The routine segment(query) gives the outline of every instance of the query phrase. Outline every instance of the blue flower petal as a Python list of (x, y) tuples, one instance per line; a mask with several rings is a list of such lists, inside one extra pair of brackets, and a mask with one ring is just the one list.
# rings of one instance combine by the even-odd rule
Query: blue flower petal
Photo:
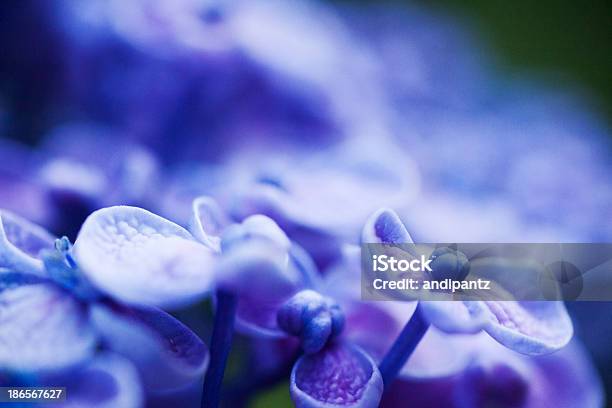
[(466, 346), (464, 352), (472, 355), (472, 361), (461, 376), (457, 377), (454, 393), (456, 406), (466, 408), (486, 406), (513, 407), (517, 406), (529, 408), (543, 407), (594, 408), (603, 406), (603, 394), (601, 385), (595, 369), (591, 363), (587, 354), (577, 342), (572, 343), (555, 353), (536, 357), (524, 356), (506, 349), (485, 336), (475, 336)]
[(220, 252), (221, 238), (221, 234), (223, 230), (230, 222), (227, 216), (219, 206), (214, 199), (207, 196), (203, 196), (195, 199), (192, 204), (193, 212), (189, 227), (189, 230), (195, 238), (216, 252)]
[[(129, 361), (117, 355), (110, 353), (102, 353), (75, 373), (68, 382), (57, 383), (56, 386), (66, 387), (66, 401), (50, 406), (59, 408), (136, 408), (144, 406), (144, 395), (137, 371)], [(48, 387), (52, 384), (44, 384)]]
[(85, 360), (92, 354), (96, 343), (95, 332), (89, 324), (87, 309), (65, 292), (53, 285), (40, 283), (9, 288), (0, 291), (0, 333), (0, 369), (24, 373), (45, 371), (68, 368)]
[(406, 379), (411, 378), (418, 380), (440, 378), (454, 375), (458, 373), (470, 363), (472, 358), (471, 355), (465, 352), (465, 347), (473, 342), (472, 335), (449, 335), (431, 326), (402, 370), (399, 377)]
[(221, 244), (224, 251), (228, 250), (232, 245), (251, 240), (263, 240), (278, 247), (285, 257), (289, 251), (291, 246), (290, 240), (277, 223), (267, 216), (257, 214), (248, 217), (240, 224), (231, 225), (224, 231)]
[(573, 334), (573, 326), (564, 304), (560, 302), (534, 301), (528, 302), (501, 302), (487, 301), (485, 303), (489, 312), (487, 322), (483, 329), (499, 342), (509, 348), (524, 354), (535, 355), (550, 353), (563, 347), (570, 341)]
[[(502, 344), (518, 352), (534, 355), (548, 353), (559, 349), (568, 343), (573, 333), (572, 324), (563, 304), (559, 302), (468, 301), (423, 302), (423, 311), (427, 319), (435, 326), (444, 331), (451, 333), (475, 333), (483, 329)], [(383, 243), (409, 243), (413, 241), (398, 216), (392, 210), (382, 209), (372, 215), (365, 225), (362, 236), (362, 242)]]
[(169, 314), (154, 308), (144, 308), (138, 309), (121, 307), (117, 305), (97, 305), (92, 310), (92, 320), (104, 340), (105, 345), (113, 351), (124, 356), (133, 362), (141, 374), (143, 382), (148, 392), (164, 392), (187, 386), (201, 379), (208, 365), (209, 357), (208, 347), (191, 330)]
[(260, 241), (253, 241), (236, 246), (224, 254), (218, 265), (216, 272), (218, 286), (237, 294), (239, 300), (237, 308), (236, 323), (238, 329), (245, 333), (260, 336), (284, 336), (277, 323), (277, 313), (281, 306), (292, 296), (306, 286), (306, 280), (298, 268), (294, 267), (292, 259), (287, 259), (286, 252), (275, 245)]
[(460, 301), (425, 301), (421, 303), (423, 312), (428, 320), (435, 326), (444, 331), (450, 333), (476, 333), (482, 330), (486, 324), (487, 318), (484, 303), (477, 301), (464, 302)]
[(62, 157), (51, 159), (40, 168), (38, 176), (40, 182), (47, 190), (52, 197), (58, 197), (63, 196), (90, 203), (98, 202), (109, 189), (108, 182), (101, 169), (88, 163), (80, 162)]
[(88, 217), (80, 231), (73, 248), (74, 257), (83, 272), (97, 288), (126, 303), (152, 305), (163, 307), (178, 307), (197, 300), (210, 291), (213, 281), (214, 254), (210, 249), (195, 241), (189, 232), (176, 224), (143, 209), (135, 207), (118, 206), (98, 210)]
[(364, 226), (361, 239), (363, 243), (391, 243), (395, 244), (410, 243), (414, 242), (398, 215), (391, 209), (384, 208), (378, 210), (369, 217)]
[(336, 407), (367, 408), (377, 406), (381, 398), (383, 390), (382, 378), (373, 360), (364, 352), (356, 346), (338, 343), (328, 346), (318, 353), (304, 356), (299, 359), (294, 366), (291, 376), (290, 389), (292, 399), (297, 408), (329, 408)]
[(395, 148), (383, 138), (377, 139), (376, 143), (360, 138), (355, 138), (332, 149), (326, 150), (319, 155), (313, 156), (296, 166), (295, 162), (284, 163), (284, 167), (274, 169), (275, 184), (257, 182), (235, 193), (233, 213), (237, 218), (256, 213), (266, 214), (278, 222), (292, 240), (297, 241), (312, 254), (318, 265), (328, 265), (339, 254), (342, 243), (353, 241), (359, 234), (364, 221), (372, 212), (384, 205), (392, 205), (403, 208), (413, 199), (418, 188), (418, 175), (412, 162), (400, 156)]
[(451, 333), (473, 333), (484, 330), (492, 337), (505, 346), (520, 353), (532, 355), (546, 354), (558, 350), (567, 344), (573, 335), (573, 328), (571, 320), (562, 302), (533, 301), (529, 302), (495, 301), (468, 301), (462, 302), (450, 301), (442, 302), (422, 302), (423, 310), (427, 319), (434, 325), (444, 331)]
[(44, 276), (44, 270), (43, 263), (38, 257), (41, 250), (53, 248), (55, 238), (48, 232), (41, 227), (34, 224), (12, 213), (5, 210), (0, 210), (0, 267), (8, 268), (18, 272)]

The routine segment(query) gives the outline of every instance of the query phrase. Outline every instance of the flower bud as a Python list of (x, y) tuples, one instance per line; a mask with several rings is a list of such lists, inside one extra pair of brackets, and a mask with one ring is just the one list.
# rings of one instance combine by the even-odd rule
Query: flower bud
[(445, 279), (450, 279), (460, 281), (464, 280), (470, 272), (470, 263), (464, 253), (455, 249), (448, 247), (439, 247), (434, 250), (430, 256), (431, 261), (430, 266), (432, 270), (430, 274), (436, 280), (441, 281)]
[(339, 305), (331, 299), (311, 290), (303, 290), (292, 297), (280, 308), (277, 317), (279, 327), (287, 333), (291, 335), (300, 337), (302, 342), (302, 347), (307, 354), (315, 353), (322, 349), (328, 341), (337, 336), (343, 329), (345, 317), (343, 312)]

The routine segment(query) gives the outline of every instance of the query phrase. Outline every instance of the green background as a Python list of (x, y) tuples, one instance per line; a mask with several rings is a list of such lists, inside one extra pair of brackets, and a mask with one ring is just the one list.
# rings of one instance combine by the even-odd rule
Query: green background
[(525, 73), (538, 76), (539, 80), (549, 80), (552, 84), (576, 85), (592, 97), (594, 108), (603, 114), (609, 125), (612, 124), (612, 0), (598, 0), (574, 1), (563, 0), (513, 1), (490, 0), (430, 0), (409, 3), (419, 5), (426, 9), (439, 10), (447, 14), (454, 15), (461, 19), (488, 45), (497, 66), (506, 75), (521, 75)]

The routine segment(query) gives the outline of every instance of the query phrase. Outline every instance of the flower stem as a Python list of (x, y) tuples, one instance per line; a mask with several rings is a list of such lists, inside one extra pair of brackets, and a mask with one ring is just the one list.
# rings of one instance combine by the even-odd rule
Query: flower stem
[(215, 316), (211, 342), (211, 358), (204, 382), (201, 408), (215, 408), (219, 406), (221, 394), (221, 388), (223, 380), (226, 363), (231, 349), (237, 303), (237, 297), (233, 294), (219, 289), (217, 292), (217, 308)]
[(406, 324), (397, 338), (379, 365), (379, 370), (382, 376), (385, 388), (388, 388), (395, 379), (400, 370), (414, 351), (430, 326), (422, 314), (420, 303), (416, 308), (412, 317)]

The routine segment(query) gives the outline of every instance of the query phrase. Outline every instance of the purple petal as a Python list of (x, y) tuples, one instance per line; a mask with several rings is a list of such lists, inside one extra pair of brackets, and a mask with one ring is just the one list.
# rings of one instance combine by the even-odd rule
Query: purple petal
[(505, 346), (513, 350), (524, 354), (535, 355), (549, 353), (559, 349), (566, 345), (573, 335), (573, 326), (563, 303), (559, 302), (536, 301), (526, 302), (500, 301), (443, 301), (439, 302), (423, 302), (423, 310), (427, 319), (434, 325), (444, 331), (451, 333), (473, 333), (484, 330), (492, 337)]
[(473, 342), (472, 335), (449, 335), (439, 330), (434, 327), (430, 327), (405, 366), (401, 369), (400, 376), (405, 379), (410, 378), (419, 380), (449, 377), (457, 374), (471, 362), (471, 355), (465, 352), (466, 347)]
[(108, 190), (107, 179), (100, 169), (87, 164), (64, 158), (57, 158), (48, 161), (39, 171), (38, 177), (43, 185), (54, 194), (62, 194), (78, 196), (86, 200), (97, 200)]
[(0, 344), (0, 368), (11, 371), (34, 372), (66, 368), (81, 362), (92, 354), (96, 339), (93, 330), (89, 324), (89, 318), (87, 309), (62, 290), (50, 284), (34, 284), (5, 289), (0, 292)]
[(111, 353), (102, 353), (73, 375), (68, 383), (64, 382), (56, 385), (66, 387), (66, 401), (51, 406), (61, 408), (136, 408), (144, 406), (144, 396), (138, 373), (134, 367), (129, 361)]
[(106, 203), (106, 205), (121, 203), (138, 203), (149, 198), (154, 187), (154, 183), (158, 181), (159, 166), (152, 152), (130, 141), (114, 129), (86, 123), (69, 123), (57, 127), (48, 134), (43, 142), (42, 149), (52, 158), (38, 170), (38, 177), (56, 199), (62, 197), (80, 201), (86, 205)]
[(211, 198), (207, 196), (203, 196), (194, 200), (192, 205), (193, 209), (193, 214), (189, 229), (195, 238), (216, 252), (220, 251), (221, 238), (220, 237), (223, 230), (230, 222), (227, 216), (215, 201)]
[[(430, 342), (426, 336), (397, 379), (385, 393), (381, 407), (402, 407), (408, 399), (416, 407), (440, 407), (455, 406), (459, 408), (498, 407), (512, 407), (535, 408), (543, 407), (594, 408), (603, 406), (602, 386), (596, 371), (580, 344), (574, 342), (555, 353), (535, 357), (522, 355), (505, 348), (484, 334), (468, 336), (444, 335), (439, 344)], [(423, 360), (429, 370), (439, 371), (436, 375), (415, 376), (410, 373), (410, 367), (417, 353), (424, 345), (428, 350), (429, 360)], [(462, 362), (458, 367), (462, 370), (447, 371), (444, 367), (432, 367), (445, 362), (439, 360), (439, 353), (455, 353)]]
[(465, 371), (456, 385), (455, 394), (457, 407), (505, 406), (512, 407), (517, 406), (529, 408), (545, 407), (592, 408), (601, 407), (603, 403), (602, 387), (595, 370), (581, 346), (575, 342), (555, 353), (543, 356), (532, 357), (524, 356), (506, 349), (485, 336), (478, 336), (473, 339), (464, 352), (472, 354), (473, 362)]
[(237, 294), (239, 298), (236, 319), (237, 328), (244, 332), (255, 335), (276, 336), (284, 335), (277, 325), (277, 313), (280, 307), (292, 296), (306, 286), (304, 278), (297, 269), (292, 266), (291, 260), (286, 260), (287, 256), (284, 251), (273, 245), (258, 241), (254, 241), (235, 247), (223, 255), (216, 272), (218, 286), (223, 287)]
[(565, 346), (570, 340), (573, 334), (573, 326), (564, 304), (560, 302), (534, 301), (530, 302), (488, 301), (485, 303), (489, 312), (488, 319), (484, 329), (488, 333), (499, 342), (507, 347), (524, 354), (535, 355), (553, 352)]
[(242, 244), (249, 241), (258, 240), (277, 247), (279, 255), (282, 259), (287, 259), (289, 250), (291, 249), (291, 243), (288, 237), (275, 221), (268, 217), (263, 215), (258, 214), (247, 217), (241, 224), (234, 224), (225, 229), (221, 243), (222, 251), (226, 252), (237, 244)]
[(383, 390), (382, 378), (372, 359), (365, 353), (355, 346), (337, 343), (328, 346), (319, 353), (301, 357), (296, 363), (292, 371), (290, 389), (292, 400), (298, 408), (307, 408), (356, 407), (366, 408), (375, 406), (379, 403)]
[(12, 211), (21, 215), (32, 221), (46, 225), (50, 224), (54, 215), (54, 209), (49, 204), (47, 199), (45, 190), (24, 175), (17, 176), (10, 174), (4, 174), (2, 169), (0, 169), (0, 207)]
[[(416, 308), (417, 302), (406, 303), (402, 302), (362, 302), (356, 299), (349, 301), (345, 301), (342, 305), (346, 315), (345, 331), (344, 336), (355, 344), (361, 347), (371, 356), (376, 360), (379, 361), (389, 349), (397, 336)], [(372, 333), (384, 333), (384, 335), (377, 336), (373, 336)], [(391, 310), (396, 308), (396, 312)]]
[(325, 270), (322, 285), (322, 291), (327, 295), (336, 299), (361, 300), (361, 277), (362, 259), (361, 248), (356, 245), (347, 245), (342, 247), (339, 259), (333, 264)]
[(459, 301), (425, 301), (421, 303), (426, 319), (439, 329), (449, 333), (467, 333), (469, 334), (476, 333), (482, 330), (486, 324), (485, 306), (482, 302), (476, 301), (465, 302)]
[[(294, 162), (284, 164), (274, 169), (275, 183), (255, 183), (235, 194), (233, 215), (239, 218), (256, 213), (268, 215), (280, 224), (291, 239), (295, 240), (312, 254), (319, 265), (327, 265), (338, 253), (342, 243), (353, 242), (358, 235), (368, 215), (382, 206), (393, 205), (403, 209), (414, 197), (418, 184), (417, 176), (413, 163), (397, 156), (397, 150), (387, 151), (391, 147), (381, 138), (374, 147), (365, 139), (357, 138), (310, 158), (297, 166)], [(383, 155), (389, 160), (380, 160)]]
[(90, 215), (83, 225), (74, 246), (74, 256), (79, 266), (95, 286), (115, 298), (128, 303), (173, 307), (181, 306), (199, 299), (210, 291), (213, 279), (212, 275), (214, 255), (210, 249), (196, 242), (187, 230), (169, 221), (145, 210), (136, 207), (118, 206), (99, 210)]
[(258, 214), (246, 218), (241, 225), (245, 232), (249, 235), (255, 237), (260, 237), (268, 240), (284, 250), (289, 251), (291, 244), (290, 240), (280, 227), (270, 217)]
[(188, 328), (179, 321), (163, 311), (153, 308), (137, 309), (114, 306), (110, 307), (100, 305), (92, 308), (92, 318), (107, 347), (132, 361), (140, 372), (146, 389), (150, 392), (163, 392), (187, 386), (201, 379), (208, 365), (209, 355), (206, 345)]
[(363, 243), (392, 243), (396, 244), (409, 243), (413, 243), (412, 239), (398, 215), (393, 210), (384, 208), (373, 213), (367, 221), (363, 229), (361, 238)]
[(306, 219), (295, 218), (285, 210), (285, 206), (294, 199), (287, 192), (277, 187), (266, 184), (257, 184), (245, 192), (241, 192), (239, 197), (235, 201), (239, 202), (234, 212), (234, 217), (241, 218), (253, 214), (264, 214), (275, 220), (291, 238), (305, 248), (314, 257), (318, 264), (326, 264), (335, 258), (340, 248), (341, 240), (331, 229), (309, 224)]
[(0, 210), (0, 267), (9, 268), (18, 272), (39, 275), (44, 275), (44, 270), (42, 261), (38, 258), (39, 252), (43, 249), (48, 249), (53, 248), (55, 238), (48, 232), (41, 227), (34, 224), (12, 213), (5, 210)]

